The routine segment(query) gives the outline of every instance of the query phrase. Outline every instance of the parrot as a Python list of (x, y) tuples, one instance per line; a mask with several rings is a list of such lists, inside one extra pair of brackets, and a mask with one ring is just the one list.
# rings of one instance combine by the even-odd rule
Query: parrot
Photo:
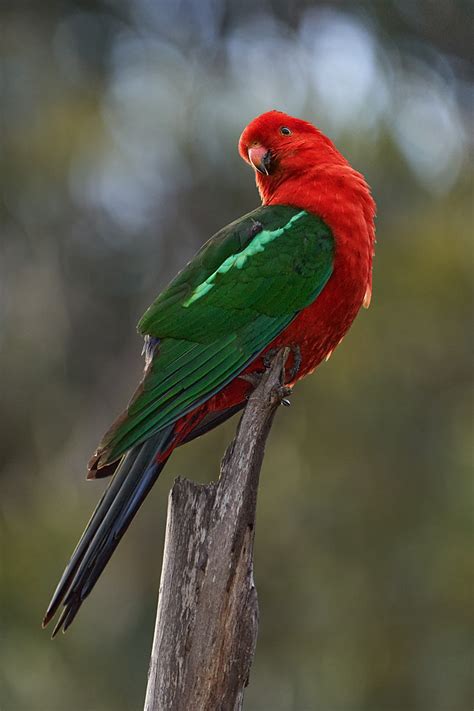
[(331, 355), (345, 335), (362, 306), (369, 307), (372, 289), (372, 266), (375, 244), (375, 202), (364, 176), (355, 170), (327, 136), (312, 123), (273, 109), (252, 120), (241, 134), (237, 148), (242, 159), (253, 169), (262, 205), (218, 231), (158, 296), (138, 322), (138, 331), (144, 338), (144, 369), (142, 378), (125, 411), (110, 426), (88, 464), (88, 480), (112, 476), (65, 569), (44, 616), (44, 628), (62, 608), (52, 635), (68, 629), (174, 449), (212, 430), (244, 407), (259, 375), (265, 370), (269, 355), (284, 347), (290, 349), (285, 383), (291, 388)]

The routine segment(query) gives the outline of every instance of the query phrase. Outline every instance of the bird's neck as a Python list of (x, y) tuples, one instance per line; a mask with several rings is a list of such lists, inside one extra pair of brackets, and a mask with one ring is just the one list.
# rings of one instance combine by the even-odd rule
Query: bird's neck
[(296, 173), (282, 179), (278, 176), (265, 176), (257, 173), (257, 185), (263, 205), (290, 205), (316, 214), (328, 223), (330, 227), (338, 232), (338, 226), (344, 227), (348, 217), (353, 218), (357, 216), (365, 221), (372, 232), (375, 213), (375, 204), (367, 184), (363, 176), (347, 164), (341, 165), (321, 165), (314, 169)]

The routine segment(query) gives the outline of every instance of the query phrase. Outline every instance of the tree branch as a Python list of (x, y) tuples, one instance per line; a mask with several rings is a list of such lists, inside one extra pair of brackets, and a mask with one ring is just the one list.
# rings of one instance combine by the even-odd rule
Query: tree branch
[(214, 711), (218, 709), (237, 711), (242, 708), (244, 688), (247, 684), (256, 644), (258, 628), (258, 602), (253, 577), (253, 549), (257, 492), (265, 445), (276, 410), (289, 390), (281, 385), (283, 372), (289, 349), (283, 349), (276, 356), (249, 399), (238, 427), (236, 436), (224, 455), (219, 482), (206, 485), (200, 485), (178, 477), (169, 495), (167, 526), (156, 622), (144, 711)]

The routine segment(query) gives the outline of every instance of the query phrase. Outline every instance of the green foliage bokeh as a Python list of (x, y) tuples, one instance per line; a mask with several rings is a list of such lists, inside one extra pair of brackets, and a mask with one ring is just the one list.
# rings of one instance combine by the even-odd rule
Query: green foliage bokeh
[[(259, 493), (255, 566), (261, 613), (259, 642), (245, 704), (247, 711), (444, 711), (468, 708), (471, 694), (472, 630), (472, 335), (472, 177), (465, 157), (468, 149), (468, 3), (364, 2), (347, 11), (334, 3), (267, 3), (259, 9), (246, 3), (115, 3), (67, 1), (6, 7), (0, 11), (4, 86), (0, 260), (0, 428), (2, 568), (0, 706), (5, 711), (129, 711), (142, 705), (157, 595), (168, 490), (178, 473), (202, 481), (216, 477), (219, 460), (235, 429), (235, 420), (175, 454), (68, 635), (52, 642), (39, 625), (49, 596), (105, 483), (84, 481), (85, 464), (105, 429), (129, 397), (143, 367), (135, 324), (145, 307), (210, 234), (258, 204), (252, 176), (235, 151), (240, 130), (258, 112), (277, 107), (316, 122), (368, 178), (379, 206), (373, 301), (327, 364), (294, 391), (291, 408), (278, 413), (267, 450)], [(347, 47), (326, 66), (323, 60), (340, 45)]]

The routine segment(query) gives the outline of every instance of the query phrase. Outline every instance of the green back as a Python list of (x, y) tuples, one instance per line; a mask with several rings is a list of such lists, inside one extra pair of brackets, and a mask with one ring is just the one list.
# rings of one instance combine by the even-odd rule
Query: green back
[(147, 310), (137, 326), (142, 334), (160, 339), (143, 379), (128, 408), (104, 437), (99, 449), (102, 453), (101, 464), (115, 460), (133, 446), (143, 441), (208, 399), (239, 374), (293, 319), (299, 311), (313, 302), (324, 287), (333, 270), (334, 241), (330, 230), (321, 219), (309, 213), (287, 206), (270, 206), (259, 208), (227, 226), (211, 238)]

